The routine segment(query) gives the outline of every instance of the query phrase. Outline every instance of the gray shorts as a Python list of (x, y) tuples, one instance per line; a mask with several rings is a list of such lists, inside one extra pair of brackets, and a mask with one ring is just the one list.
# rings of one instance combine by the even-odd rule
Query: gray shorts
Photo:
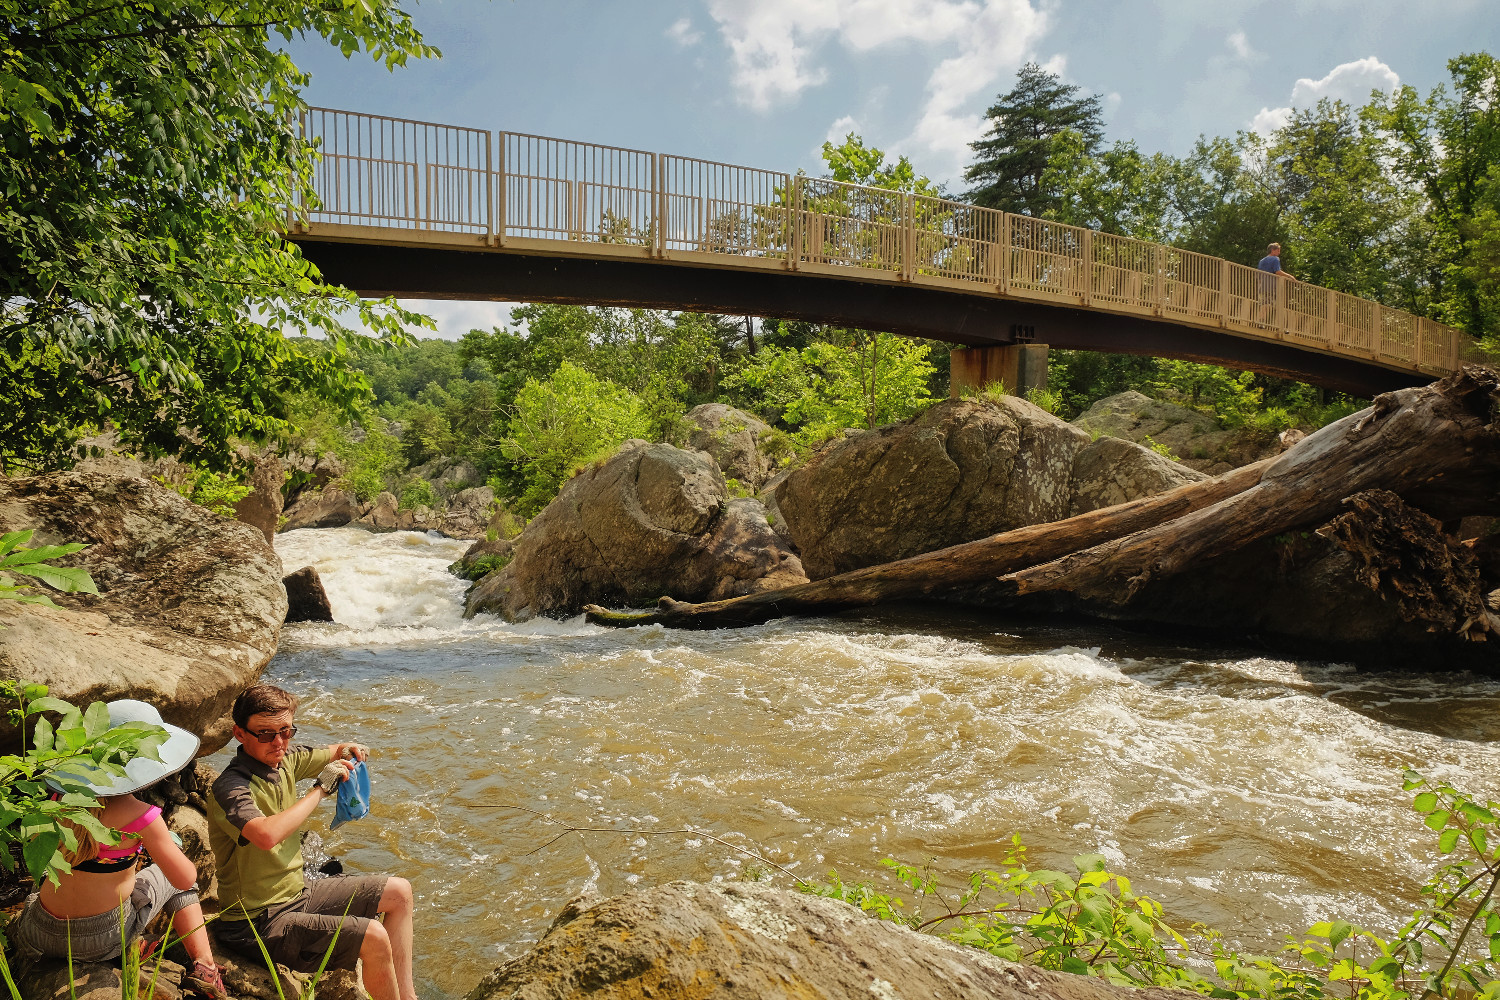
[(60, 918), (50, 913), (41, 905), (38, 894), (34, 893), (28, 898), (24, 910), (6, 932), (24, 957), (67, 957), (70, 948), (74, 962), (105, 962), (119, 957), (125, 945), (139, 938), (154, 919), (162, 913), (174, 914), (184, 907), (199, 902), (195, 890), (177, 890), (158, 866), (153, 864), (137, 873), (133, 893), (119, 908), (88, 917)]
[(293, 900), (272, 906), (254, 919), (254, 933), (248, 921), (221, 918), (212, 925), (218, 940), (239, 952), (258, 961), (263, 960), (255, 934), (259, 936), (274, 960), (297, 972), (315, 972), (331, 948), (328, 969), (354, 969), (369, 925), (377, 917), (378, 905), (389, 878), (383, 875), (365, 876), (346, 875), (321, 878), (307, 884), (302, 893)]

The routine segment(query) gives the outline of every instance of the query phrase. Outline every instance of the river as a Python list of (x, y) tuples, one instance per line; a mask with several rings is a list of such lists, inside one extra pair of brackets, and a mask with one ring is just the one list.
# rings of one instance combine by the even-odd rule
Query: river
[[(999, 862), (1013, 832), (1032, 847), (1032, 863), (1065, 867), (1073, 854), (1098, 851), (1140, 891), (1162, 900), (1174, 925), (1205, 921), (1247, 947), (1271, 948), (1317, 919), (1340, 916), (1385, 930), (1401, 921), (1437, 853), (1399, 784), (1405, 766), (1500, 799), (1500, 683), (1465, 675), (1363, 674), (1346, 665), (1272, 659), (1230, 649), (1183, 646), (1110, 628), (1030, 622), (923, 607), (885, 609), (828, 619), (789, 620), (733, 631), (604, 630), (576, 620), (523, 623), (461, 619), (462, 582), (445, 573), (468, 543), (410, 532), (375, 534), (344, 528), (281, 534), (276, 545), (288, 570), (316, 564), (340, 624), (289, 626), (265, 677), (303, 699), (297, 722), (312, 743), (354, 738), (372, 746), (373, 816), (327, 833), (328, 807), (312, 823), (351, 872), (384, 871), (409, 876), (417, 892), (418, 985), (429, 1000), (458, 999), (486, 972), (534, 943), (566, 900), (586, 887), (607, 895), (677, 879), (733, 879), (764, 865), (700, 835), (652, 835), (692, 827), (813, 879), (836, 867), (843, 878), (887, 882), (878, 861), (890, 855), (954, 876)], [(569, 833), (559, 825), (642, 832)]]

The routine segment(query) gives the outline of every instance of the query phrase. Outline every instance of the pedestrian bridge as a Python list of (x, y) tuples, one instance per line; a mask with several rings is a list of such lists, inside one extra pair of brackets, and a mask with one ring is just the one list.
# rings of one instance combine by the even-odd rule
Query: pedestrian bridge
[(1469, 357), (1472, 340), (1453, 328), (1355, 296), (1268, 276), (1256, 268), (1161, 245), (942, 199), (660, 153), (315, 108), (305, 111), (299, 127), (322, 150), (312, 179), (317, 201), (289, 211), (288, 234), (329, 279), (369, 296), (540, 301), (678, 309), (802, 319), (888, 331), (973, 346), (1022, 343), (1182, 358), (1265, 372), (1365, 395), (1446, 375)]

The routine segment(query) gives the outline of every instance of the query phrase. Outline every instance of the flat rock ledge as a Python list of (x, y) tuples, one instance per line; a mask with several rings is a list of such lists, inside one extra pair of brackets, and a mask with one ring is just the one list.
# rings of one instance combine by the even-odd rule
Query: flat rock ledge
[(1051, 972), (1000, 960), (986, 953), (868, 917), (844, 903), (753, 883), (706, 884), (675, 882), (596, 903), (571, 903), (537, 945), (524, 955), (496, 969), (468, 994), (467, 1000), (557, 1000), (561, 998), (684, 1000), (997, 1000), (1179, 1000), (1177, 990), (1117, 988), (1095, 978)]

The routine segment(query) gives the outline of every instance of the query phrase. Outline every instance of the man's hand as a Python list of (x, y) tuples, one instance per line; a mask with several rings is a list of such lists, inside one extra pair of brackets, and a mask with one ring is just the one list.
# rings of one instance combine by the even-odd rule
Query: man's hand
[(346, 760), (351, 759), (361, 761), (367, 760), (369, 752), (367, 747), (357, 742), (345, 742), (331, 745), (329, 749), (333, 756), (334, 760)]
[(326, 795), (333, 796), (338, 783), (349, 778), (350, 765), (342, 760), (333, 760), (320, 771), (315, 784), (322, 789)]

